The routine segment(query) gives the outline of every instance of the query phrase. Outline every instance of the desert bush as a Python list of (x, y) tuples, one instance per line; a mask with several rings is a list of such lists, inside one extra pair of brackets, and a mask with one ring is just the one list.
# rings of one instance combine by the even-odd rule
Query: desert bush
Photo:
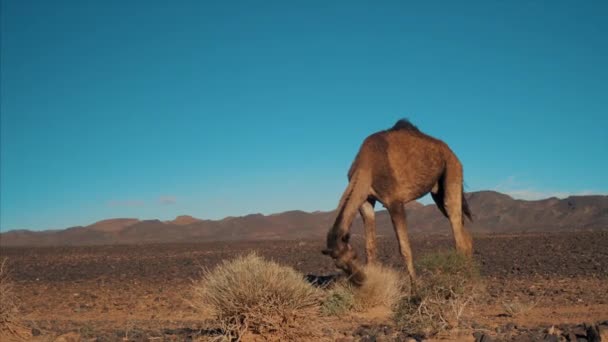
[(194, 284), (194, 305), (204, 310), (208, 310), (222, 327), (228, 340), (238, 339), (247, 331), (263, 335), (269, 333), (287, 339), (296, 339), (314, 330), (305, 328), (308, 324), (313, 324), (319, 315), (321, 292), (305, 281), (303, 276), (292, 269), (264, 259), (255, 254), (248, 255), (224, 262), (211, 271), (206, 272), (202, 279)]
[(474, 261), (456, 252), (440, 252), (425, 256), (418, 261), (417, 266), (419, 277), (416, 290), (414, 295), (402, 299), (396, 309), (395, 318), (397, 325), (408, 334), (420, 336), (432, 336), (444, 331), (458, 327), (465, 310), (473, 303), (482, 287), (478, 267)]
[(363, 270), (366, 276), (365, 282), (360, 286), (353, 286), (346, 278), (339, 282), (329, 291), (329, 295), (324, 302), (322, 308), (323, 313), (331, 315), (338, 315), (351, 310), (362, 311), (375, 307), (382, 306), (392, 309), (396, 304), (404, 295), (405, 285), (409, 283), (405, 279), (401, 273), (391, 268), (380, 265), (372, 264), (364, 267)]

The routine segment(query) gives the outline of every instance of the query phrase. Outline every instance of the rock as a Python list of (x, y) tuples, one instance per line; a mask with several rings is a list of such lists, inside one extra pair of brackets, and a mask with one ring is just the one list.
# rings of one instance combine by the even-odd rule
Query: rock
[(572, 342), (577, 342), (577, 339), (576, 334), (572, 333), (574, 332), (570, 332), (566, 335), (567, 341)]
[(585, 324), (586, 328), (587, 341), (592, 342), (601, 342), (600, 335), (598, 331), (598, 326), (593, 324)]
[(544, 342), (559, 342), (558, 336), (551, 334), (546, 334), (544, 338), (543, 339)]
[(41, 335), (41, 331), (40, 330), (36, 328), (32, 328), (31, 332), (32, 336), (37, 336)]
[(586, 328), (581, 325), (579, 325), (570, 329), (570, 332), (574, 334), (578, 337), (585, 337), (586, 335)]
[(385, 326), (383, 329), (384, 334), (388, 336), (388, 335), (392, 335), (394, 333), (394, 329), (390, 326)]
[(491, 342), (493, 341), (491, 337), (488, 335), (481, 332), (476, 332), (472, 334), (475, 339), (475, 342)]
[(52, 341), (57, 342), (79, 342), (82, 340), (81, 335), (75, 332), (70, 332), (59, 336), (55, 339)]

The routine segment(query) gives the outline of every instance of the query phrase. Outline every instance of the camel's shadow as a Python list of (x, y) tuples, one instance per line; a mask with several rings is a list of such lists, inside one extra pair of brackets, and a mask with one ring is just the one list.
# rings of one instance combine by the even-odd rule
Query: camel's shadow
[(322, 275), (307, 274), (305, 278), (309, 283), (316, 287), (325, 288), (330, 287), (341, 279), (346, 278), (345, 274), (336, 273), (338, 274)]

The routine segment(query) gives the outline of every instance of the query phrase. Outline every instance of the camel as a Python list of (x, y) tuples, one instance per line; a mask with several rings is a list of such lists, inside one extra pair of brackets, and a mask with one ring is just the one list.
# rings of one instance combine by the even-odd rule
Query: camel
[(351, 225), (358, 211), (361, 216), (364, 224), (366, 263), (376, 263), (376, 241), (374, 205), (378, 201), (388, 210), (398, 240), (400, 252), (405, 262), (410, 280), (414, 285), (416, 277), (407, 229), (404, 205), (430, 192), (432, 197), (438, 208), (450, 221), (457, 251), (470, 257), (473, 249), (471, 235), (464, 229), (464, 215), (471, 219), (471, 213), (463, 193), (463, 173), (461, 163), (446, 143), (423, 133), (408, 120), (401, 119), (390, 129), (374, 133), (365, 139), (348, 173), (349, 183), (340, 200), (335, 221), (327, 236), (327, 248), (322, 253), (332, 257), (337, 267), (344, 270), (354, 284), (361, 285), (365, 280), (365, 275), (357, 260), (357, 256), (349, 242)]

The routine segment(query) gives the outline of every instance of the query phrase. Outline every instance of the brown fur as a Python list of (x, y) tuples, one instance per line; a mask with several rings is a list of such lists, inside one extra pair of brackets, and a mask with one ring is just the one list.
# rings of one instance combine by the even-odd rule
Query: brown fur
[(349, 243), (351, 224), (357, 212), (361, 213), (365, 229), (367, 263), (374, 262), (376, 258), (376, 246), (374, 208), (375, 201), (379, 201), (388, 209), (398, 240), (401, 253), (405, 261), (411, 280), (416, 279), (407, 229), (404, 205), (430, 192), (439, 209), (450, 220), (457, 250), (470, 257), (472, 253), (472, 240), (469, 234), (464, 228), (464, 216), (471, 218), (471, 213), (463, 193), (463, 174), (462, 167), (457, 157), (445, 143), (421, 132), (407, 120), (400, 120), (391, 129), (375, 133), (365, 139), (348, 173), (349, 183), (340, 201), (335, 222), (327, 237), (327, 248), (324, 252), (336, 260), (336, 265), (348, 274), (353, 282), (360, 284), (364, 281), (365, 277), (357, 260), (356, 254)]

